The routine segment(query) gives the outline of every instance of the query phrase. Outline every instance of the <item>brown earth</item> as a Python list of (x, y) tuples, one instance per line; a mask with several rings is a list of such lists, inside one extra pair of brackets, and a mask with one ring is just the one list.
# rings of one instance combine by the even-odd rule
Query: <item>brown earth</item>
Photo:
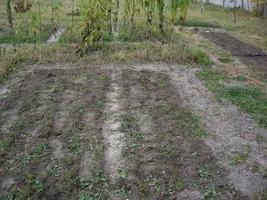
[[(239, 200), (254, 199), (262, 190), (266, 190), (266, 177), (257, 171), (252, 173), (251, 168), (254, 164), (266, 170), (266, 130), (259, 129), (249, 117), (231, 106), (221, 105), (194, 75), (195, 71), (181, 66), (162, 65), (117, 66), (77, 66), (71, 65), (31, 66), (17, 73), (12, 74), (5, 84), (0, 86), (0, 188), (1, 198), (20, 199), (174, 199), (182, 200), (215, 199), (234, 199)], [(231, 165), (231, 158), (236, 148), (247, 147), (251, 150), (244, 163), (237, 165)], [(257, 135), (263, 138), (259, 143)], [(230, 118), (227, 114), (234, 113)]]
[(251, 65), (256, 65), (254, 66), (260, 67), (265, 70), (267, 75), (267, 53), (266, 53), (259, 49), (249, 44), (243, 42), (224, 32), (201, 32), (201, 36), (202, 35), (210, 40), (223, 49), (227, 50), (227, 51), (231, 52), (232, 55), (237, 57), (244, 62)]

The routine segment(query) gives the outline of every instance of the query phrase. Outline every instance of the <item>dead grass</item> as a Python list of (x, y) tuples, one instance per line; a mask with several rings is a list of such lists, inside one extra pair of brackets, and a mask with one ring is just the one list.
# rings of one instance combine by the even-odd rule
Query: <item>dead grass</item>
[(133, 43), (129, 42), (107, 42), (102, 50), (90, 52), (86, 55), (80, 56), (74, 54), (70, 55), (69, 49), (73, 49), (71, 44), (56, 44), (48, 45), (44, 44), (32, 45), (23, 45), (15, 47), (11, 47), (7, 48), (5, 56), (1, 57), (0, 68), (0, 80), (3, 81), (8, 74), (17, 69), (26, 65), (38, 64), (59, 63), (69, 62), (72, 63), (84, 63), (89, 62), (93, 64), (104, 64), (108, 63), (121, 64), (146, 63), (153, 63), (162, 62), (167, 63), (190, 64), (188, 65), (194, 64), (209, 65), (209, 58), (200, 50), (191, 48), (187, 44), (182, 42), (178, 44), (174, 43), (168, 44), (154, 43), (146, 41), (148, 42), (137, 42)]

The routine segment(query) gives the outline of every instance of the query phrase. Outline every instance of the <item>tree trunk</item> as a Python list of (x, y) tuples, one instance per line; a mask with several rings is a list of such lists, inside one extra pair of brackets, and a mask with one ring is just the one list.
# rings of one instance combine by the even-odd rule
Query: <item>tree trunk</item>
[(135, 29), (135, 0), (132, 0), (132, 7), (131, 22), (131, 29), (132, 29), (131, 33), (133, 34)]
[(263, 16), (267, 16), (267, 2), (264, 7), (264, 9)]
[(13, 20), (12, 15), (11, 4), (11, 0), (6, 0), (7, 15), (8, 22), (10, 26), (11, 29), (13, 29)]
[(234, 24), (236, 24), (236, 12), (237, 8), (236, 7), (236, 3), (234, 6)]
[(204, 14), (204, 0), (201, 0), (201, 9), (200, 7), (201, 11), (201, 14)]
[(54, 14), (54, 4), (53, 0), (50, 1), (51, 5), (51, 16), (52, 14), (51, 18), (51, 22), (54, 27), (55, 27), (55, 23)]

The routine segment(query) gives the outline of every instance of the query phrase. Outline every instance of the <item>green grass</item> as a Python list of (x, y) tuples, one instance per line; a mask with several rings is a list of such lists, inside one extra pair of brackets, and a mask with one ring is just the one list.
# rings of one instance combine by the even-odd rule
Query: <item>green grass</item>
[(192, 49), (192, 54), (195, 60), (195, 63), (199, 64), (203, 66), (209, 66), (213, 64), (213, 63), (205, 53), (200, 49), (196, 47)]
[(261, 125), (267, 127), (267, 97), (259, 88), (253, 87), (231, 87), (233, 88), (228, 88), (223, 91), (222, 94), (225, 98), (229, 99), (232, 102), (237, 105), (244, 111), (248, 113)]
[(229, 63), (233, 62), (233, 61), (230, 56), (226, 56), (228, 57), (222, 57), (218, 58), (219, 61), (223, 63), (227, 63), (225, 64)]
[(241, 110), (251, 115), (252, 118), (255, 119), (258, 124), (263, 127), (267, 127), (267, 95), (263, 90), (258, 87), (250, 86), (246, 85), (242, 86), (230, 86), (228, 87), (223, 84), (226, 80), (232, 79), (223, 72), (217, 69), (207, 67), (203, 71), (198, 73), (198, 77), (203, 80), (210, 90), (216, 93), (219, 97), (224, 98), (230, 101), (234, 104), (238, 106)]

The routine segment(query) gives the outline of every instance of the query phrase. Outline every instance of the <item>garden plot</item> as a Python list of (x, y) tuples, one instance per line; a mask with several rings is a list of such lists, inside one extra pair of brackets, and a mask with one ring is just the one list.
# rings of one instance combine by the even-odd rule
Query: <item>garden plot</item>
[(224, 32), (202, 32), (201, 34), (210, 40), (223, 49), (229, 51), (232, 55), (237, 57), (246, 63), (252, 65), (256, 65), (254, 66), (261, 67), (265, 72), (267, 68), (267, 53), (266, 53), (259, 49), (251, 45), (245, 43), (235, 38)]
[(184, 66), (154, 65), (120, 66), (75, 66), (70, 65), (32, 66), (11, 75), (4, 85), (0, 86), (0, 128), (0, 166), (1, 197), (21, 199), (148, 199), (253, 199), (267, 188), (266, 171), (267, 166), (266, 151), (266, 130), (258, 128), (248, 116), (238, 111), (234, 106), (217, 102), (215, 98), (195, 76), (196, 70), (185, 68)]

